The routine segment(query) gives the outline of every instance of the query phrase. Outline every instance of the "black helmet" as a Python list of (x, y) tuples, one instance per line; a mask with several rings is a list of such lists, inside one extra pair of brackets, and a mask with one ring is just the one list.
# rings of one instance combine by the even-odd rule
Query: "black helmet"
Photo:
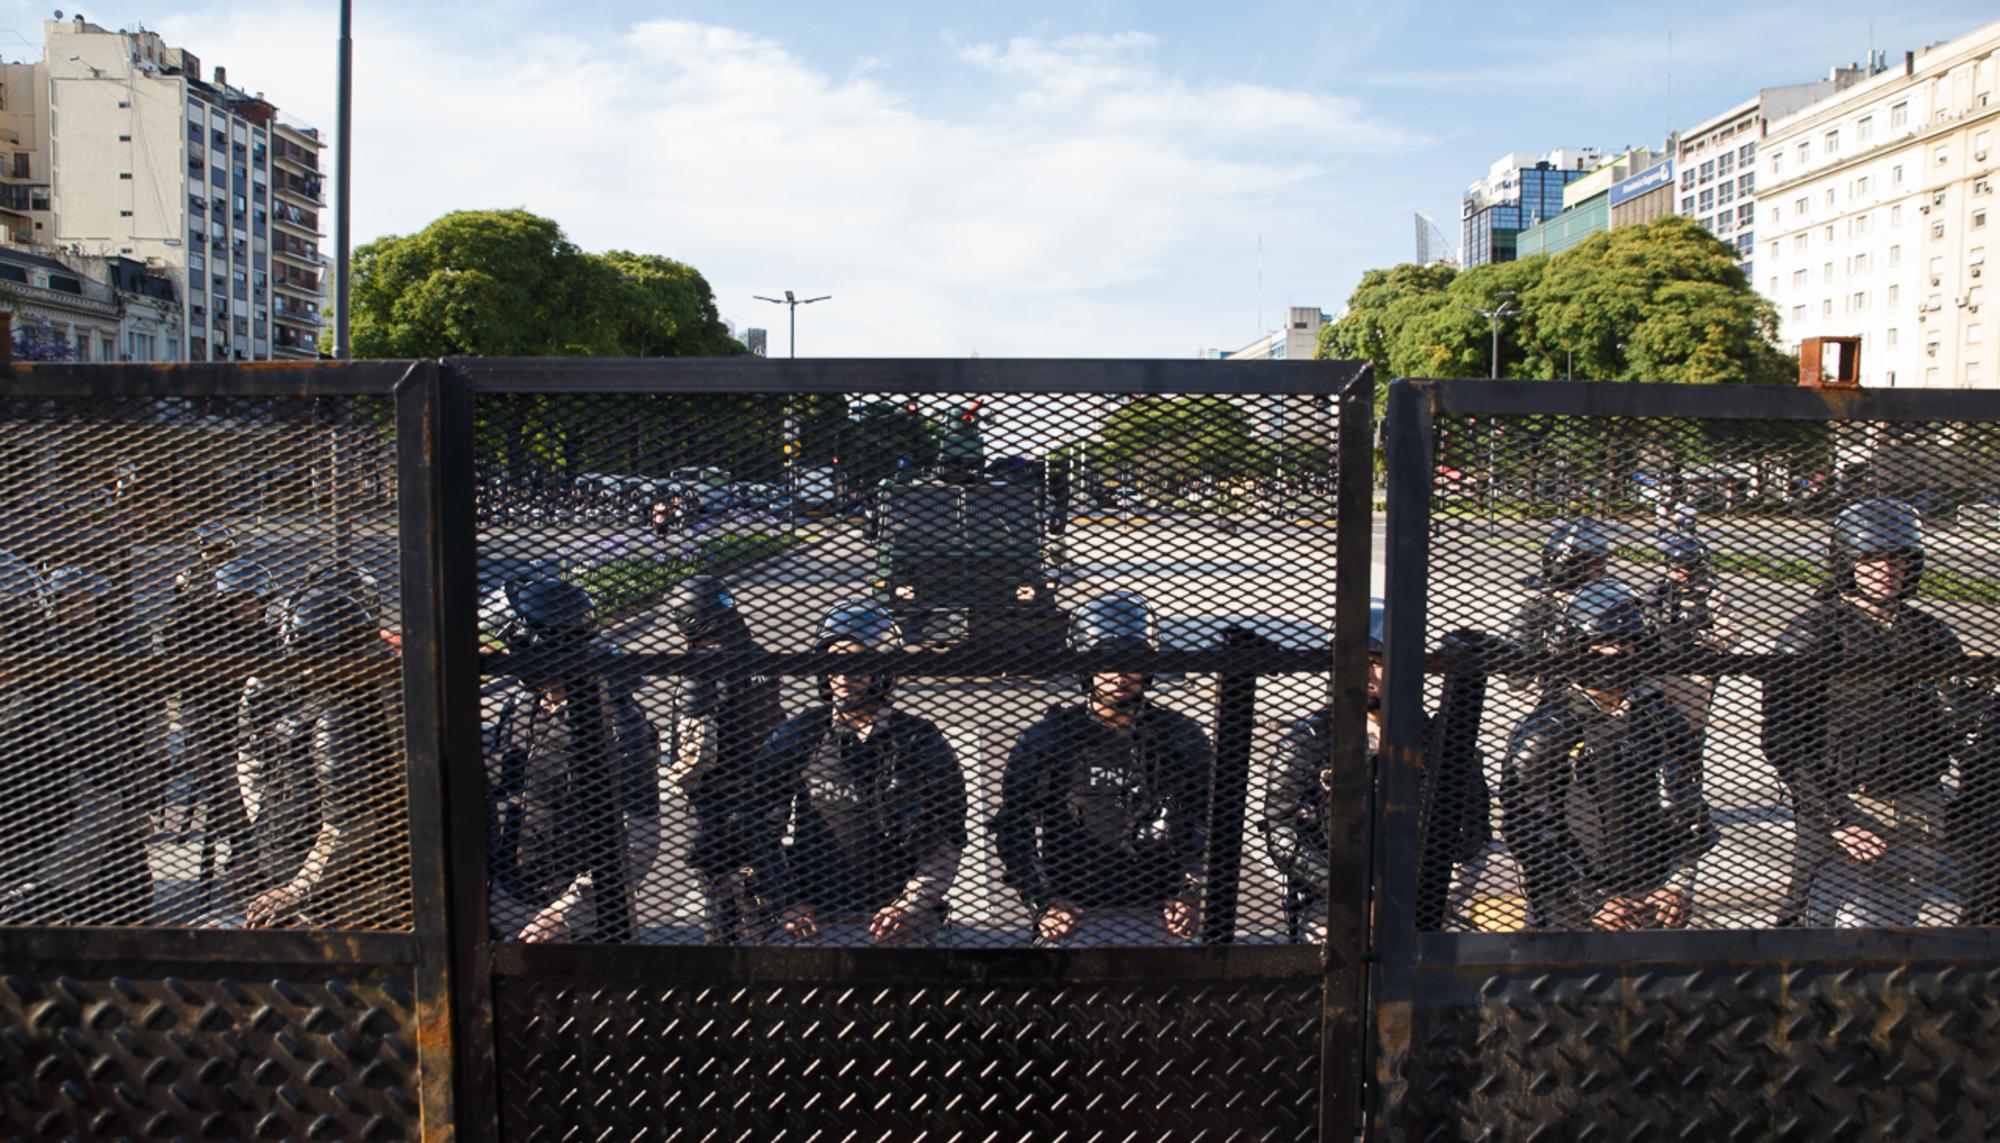
[(217, 569), (214, 579), (214, 591), (221, 596), (247, 595), (256, 598), (262, 598), (270, 594), (271, 586), (271, 575), (264, 566), (251, 559), (234, 559)]
[[(822, 620), (814, 641), (815, 650), (824, 651), (836, 643), (855, 643), (868, 652), (887, 652), (901, 649), (904, 645), (900, 629), (891, 613), (869, 600), (857, 598), (836, 604)], [(886, 700), (894, 691), (895, 676), (875, 676), (867, 693), (858, 702)], [(825, 701), (834, 701), (827, 674), (819, 678), (820, 696)]]
[(1380, 656), (1385, 653), (1386, 603), (1381, 597), (1370, 598), (1369, 621), (1369, 653)]
[(1668, 537), (1661, 546), (1667, 567), (1688, 569), (1698, 574), (1707, 572), (1710, 559), (1710, 550), (1704, 542), (1694, 536), (1683, 533), (1677, 533)]
[(1604, 643), (1637, 641), (1644, 637), (1646, 628), (1641, 602), (1636, 595), (1615, 580), (1603, 579), (1586, 584), (1573, 595), (1557, 620), (1552, 633), (1559, 648), (1570, 653), (1579, 653)]
[(670, 591), (663, 602), (665, 614), (678, 633), (687, 639), (720, 638), (733, 642), (748, 635), (748, 628), (737, 609), (733, 594), (727, 584), (714, 576), (698, 575), (683, 580)]
[(1070, 628), (1070, 646), (1075, 651), (1111, 650), (1152, 650), (1158, 647), (1157, 625), (1150, 605), (1140, 593), (1127, 590), (1113, 590), (1094, 597), (1075, 609)]
[(1854, 563), (1870, 558), (1901, 555), (1911, 562), (1896, 598), (1906, 598), (1916, 590), (1923, 572), (1923, 547), (1920, 517), (1915, 508), (1901, 501), (1877, 499), (1857, 502), (1842, 510), (1834, 522), (1829, 552), (1829, 569), (1837, 589), (1846, 592), (1855, 590)]
[(367, 645), (378, 631), (367, 606), (351, 596), (326, 588), (312, 588), (299, 593), (285, 607), (281, 629), (284, 647), (288, 654), (319, 654), (353, 650)]
[(1572, 591), (1595, 578), (1612, 553), (1612, 545), (1603, 525), (1593, 518), (1583, 517), (1557, 526), (1545, 541), (1540, 552), (1541, 570), (1531, 585), (1554, 591)]
[(505, 584), (504, 595), (507, 606), (496, 633), (510, 652), (545, 651), (559, 652), (580, 649), (592, 639), (597, 628), (593, 601), (587, 591), (573, 583), (549, 578), (531, 578)]

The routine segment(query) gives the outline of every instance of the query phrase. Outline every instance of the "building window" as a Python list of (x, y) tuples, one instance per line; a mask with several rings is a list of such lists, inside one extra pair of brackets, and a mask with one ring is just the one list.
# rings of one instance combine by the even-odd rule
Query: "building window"
[(1975, 160), (1983, 160), (1989, 151), (1990, 139), (1990, 131), (1982, 130), (1975, 135), (1973, 145), (1975, 153)]
[(1865, 236), (1870, 230), (1870, 216), (1866, 214), (1861, 214), (1852, 219), (1850, 229), (1852, 234), (1856, 236)]
[(1940, 220), (1932, 223), (1930, 234), (1933, 239), (1940, 239), (1944, 237), (1945, 227), (1944, 221)]
[(1975, 360), (1966, 362), (1964, 366), (1964, 384), (1968, 387), (1979, 387), (1983, 382), (1983, 367), (1980, 361)]
[(1754, 172), (1742, 174), (1737, 181), (1738, 194), (1747, 195), (1753, 192), (1755, 187)]
[(1832, 307), (1832, 300), (1829, 298), (1823, 300), (1822, 305), (1822, 317), (1831, 317), (1833, 312)]
[(1794, 236), (1793, 247), (1795, 252), (1803, 252), (1808, 248), (1809, 240), (1809, 235), (1805, 233), (1800, 233)]
[(1948, 165), (1949, 159), (1949, 147), (1941, 146), (1934, 149), (1934, 165), (1942, 167)]
[(1856, 144), (1866, 144), (1872, 136), (1872, 116), (1864, 116), (1856, 122)]
[(1987, 220), (1987, 211), (1983, 210), (1974, 211), (1971, 217), (1971, 228), (1978, 229), (1985, 227)]
[(1836, 155), (1839, 151), (1839, 133), (1837, 129), (1826, 133), (1823, 140), (1825, 152), (1828, 156)]
[(1904, 168), (1900, 163), (1892, 167), (1892, 185), (1897, 186), (1903, 185), (1904, 181)]
[(1864, 311), (1868, 308), (1867, 291), (1856, 291), (1850, 297), (1850, 309), (1857, 312)]
[(1754, 203), (1745, 200), (1738, 208), (1737, 212), (1739, 223), (1746, 226), (1750, 225), (1753, 220)]
[(1716, 200), (1718, 204), (1726, 204), (1732, 202), (1734, 198), (1734, 185), (1728, 182), (1723, 182), (1716, 187)]
[(1867, 195), (1869, 191), (1869, 180), (1865, 175), (1856, 179), (1853, 194), (1857, 197), (1862, 197)]
[(123, 181), (128, 181), (132, 179), (132, 174), (129, 172), (120, 172), (119, 179)]
[(1792, 282), (1794, 287), (1805, 287), (1808, 283), (1808, 271), (1802, 268), (1794, 271)]
[(1939, 370), (1936, 366), (1926, 367), (1924, 374), (1924, 385), (1928, 387), (1936, 387), (1939, 379)]
[(1810, 163), (1810, 149), (1809, 142), (1802, 141), (1797, 146), (1795, 152), (1797, 161), (1802, 168)]
[(1681, 198), (1681, 213), (1684, 215), (1692, 215), (1696, 209), (1696, 197), (1689, 195)]
[(1716, 161), (1716, 173), (1720, 176), (1727, 176), (1732, 172), (1734, 165), (1734, 157), (1732, 153), (1726, 151), (1719, 155)]
[(1700, 164), (1700, 180), (1705, 182), (1714, 179), (1716, 165), (1713, 159)]
[(1822, 282), (1832, 282), (1834, 274), (1834, 264), (1830, 261), (1823, 264)]
[(1684, 168), (1681, 174), (1680, 185), (1682, 190), (1691, 190), (1695, 187), (1696, 175), (1694, 168)]
[(119, 210), (119, 217), (133, 217), (133, 211), (129, 210)]
[(1889, 308), (1894, 309), (1899, 305), (1900, 289), (1899, 285), (1892, 284), (1887, 287), (1886, 304)]
[(1700, 191), (1698, 211), (1707, 212), (1713, 208), (1715, 201), (1715, 192), (1713, 188), (1705, 188)]
[(1890, 124), (1892, 130), (1901, 129), (1907, 126), (1909, 117), (1909, 110), (1907, 101), (1893, 105), (1890, 112), (1891, 118)]
[(1830, 187), (1825, 191), (1825, 205), (1830, 208), (1836, 206), (1836, 192), (1834, 188)]
[(1731, 210), (1726, 208), (1717, 213), (1715, 220), (1715, 230), (1719, 233), (1733, 229), (1734, 225), (1733, 214)]
[(1900, 266), (1901, 260), (1901, 249), (1900, 245), (1893, 245), (1889, 248), (1888, 255), (1888, 264), (1890, 268), (1895, 268)]
[(1930, 259), (1928, 270), (1928, 274), (1934, 285), (1941, 279), (1943, 266), (1943, 259), (1940, 255)]
[(131, 142), (132, 138), (130, 135), (121, 135), (117, 137), (119, 142)]
[(1738, 158), (1739, 164), (1746, 167), (1753, 163), (1755, 158), (1755, 143), (1753, 141), (1742, 144), (1738, 149)]
[(1983, 342), (1984, 332), (1984, 327), (1982, 323), (1975, 321), (1967, 323), (1965, 341), (1969, 344), (1977, 344)]
[(1885, 346), (1892, 349), (1897, 347), (1899, 340), (1899, 333), (1898, 328), (1893, 327), (1886, 329), (1885, 338)]
[(1896, 204), (1891, 206), (1890, 213), (1890, 223), (1891, 227), (1897, 227), (1901, 226), (1903, 210), (1901, 204)]
[(1804, 217), (1809, 211), (1809, 198), (1805, 196), (1801, 196), (1794, 201), (1794, 211), (1797, 216)]
[(1853, 255), (1851, 273), (1866, 273), (1869, 268), (1869, 255), (1865, 252)]
[(1771, 157), (1772, 167), (1772, 174), (1774, 178), (1781, 176), (1782, 170), (1782, 153), (1774, 152)]
[(1973, 191), (1974, 195), (1990, 194), (1992, 189), (1992, 181), (1990, 177), (1981, 177), (1974, 180)]
[(1769, 279), (1769, 283), (1766, 291), (1768, 295), (1774, 295), (1778, 292), (1779, 286), (1779, 280), (1775, 275)]
[(1802, 305), (1797, 305), (1793, 307), (1791, 317), (1793, 321), (1803, 321), (1806, 315), (1806, 308)]

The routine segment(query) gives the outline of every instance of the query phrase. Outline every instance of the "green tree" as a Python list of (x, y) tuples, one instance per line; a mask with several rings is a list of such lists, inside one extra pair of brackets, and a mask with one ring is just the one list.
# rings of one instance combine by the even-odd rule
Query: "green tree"
[(1502, 322), (1498, 373), (1505, 377), (1775, 384), (1790, 381), (1796, 365), (1773, 346), (1777, 316), (1768, 302), (1754, 293), (1736, 261), (1734, 249), (1686, 218), (1671, 217), (1601, 233), (1552, 258), (1537, 257), (1457, 271), (1449, 267), (1405, 265), (1365, 273), (1341, 318), (1320, 331), (1321, 358), (1364, 358), (1374, 363), (1380, 384), (1399, 376), (1486, 376), (1491, 358), (1489, 322), (1461, 307), (1491, 310), (1511, 291), (1519, 314)]
[(747, 352), (722, 326), (708, 282), (694, 268), (663, 256), (619, 250), (596, 256), (578, 249), (555, 222), (521, 209), (447, 213), (416, 234), (381, 238), (354, 252), (351, 341), (357, 357), (510, 356), (644, 356), (732, 355)]
[(1272, 448), (1254, 438), (1246, 412), (1234, 402), (1222, 396), (1158, 397), (1143, 396), (1127, 402), (1107, 419), (1099, 439), (1090, 450), (1090, 465), (1100, 481), (1110, 479), (1141, 485), (1157, 496), (1177, 496), (1199, 481), (1243, 479), (1270, 471)]

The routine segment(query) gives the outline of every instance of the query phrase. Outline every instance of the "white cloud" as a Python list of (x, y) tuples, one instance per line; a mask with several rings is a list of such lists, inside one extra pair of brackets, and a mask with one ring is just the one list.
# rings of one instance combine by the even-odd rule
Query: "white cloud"
[[(773, 328), (773, 350), (783, 352), (783, 312), (756, 306), (748, 295), (791, 288), (835, 297), (801, 315), (803, 349), (834, 355), (1188, 355), (1203, 343), (1249, 341), (1244, 288), (1214, 289), (1216, 265), (1243, 266), (1260, 225), (1300, 263), (1328, 257), (1343, 239), (1320, 220), (1341, 214), (1346, 192), (1328, 168), (1358, 155), (1401, 153), (1420, 142), (1340, 96), (1248, 84), (1197, 83), (1160, 71), (1155, 40), (1139, 33), (940, 46), (960, 85), (949, 113), (926, 106), (922, 93), (895, 88), (893, 60), (866, 56), (830, 70), (810, 64), (782, 43), (734, 29), (673, 20), (647, 21), (599, 38), (501, 14), (368, 7), (356, 15), (356, 238), (416, 230), (446, 210), (519, 205), (557, 219), (584, 247), (650, 250), (688, 260), (708, 276), (728, 317)], [(283, 1), (173, 18), (162, 32), (323, 129), (333, 127), (332, 18), (326, 6)]]

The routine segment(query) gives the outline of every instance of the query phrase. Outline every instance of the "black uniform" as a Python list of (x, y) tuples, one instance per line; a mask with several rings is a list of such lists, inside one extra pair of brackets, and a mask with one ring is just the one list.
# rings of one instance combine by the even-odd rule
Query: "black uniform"
[[(873, 730), (865, 739), (833, 724), (830, 707), (814, 706), (787, 722), (769, 738), (759, 757), (760, 786), (767, 792), (754, 860), (760, 880), (781, 910), (805, 905), (821, 918), (866, 918), (895, 903), (934, 922), (943, 920), (944, 897), (966, 840), (966, 792), (962, 772), (946, 740), (931, 721), (887, 707), (879, 708)], [(789, 823), (792, 844), (780, 844)]]
[(235, 775), (234, 749), (238, 724), (238, 706), (251, 675), (269, 670), (280, 649), (277, 630), (262, 619), (245, 619), (214, 586), (215, 567), (198, 563), (178, 576), (161, 638), (170, 677), (178, 681), (178, 719), (181, 730), (183, 766), (191, 773), (204, 818), (200, 874), (205, 885), (212, 885), (218, 868), (218, 841), (242, 843), (244, 825)]
[[(1832, 831), (1846, 825), (1863, 825), (1886, 837), (1894, 833), (1880, 821), (1879, 805), (1919, 796), (1942, 798), (1941, 781), (1966, 740), (1961, 724), (1952, 717), (1939, 681), (1904, 669), (1893, 673), (1779, 674), (1765, 683), (1762, 717), (1762, 748), (1790, 792), (1797, 823), (1793, 866), (1780, 924), (1833, 924), (1824, 909), (1808, 918), (1808, 894), (1823, 866), (1841, 859)], [(1794, 621), (1778, 642), (1780, 651), (1808, 658), (1843, 657), (1908, 661), (1941, 660), (1959, 655), (1960, 642), (1944, 622), (1902, 602), (1891, 603), (1895, 621), (1884, 626), (1849, 600), (1836, 598), (1815, 603)], [(1863, 808), (1856, 799), (1867, 798), (1877, 809)], [(1928, 843), (1942, 846), (1941, 834)]]
[[(489, 856), (495, 888), (532, 913), (555, 901), (577, 878), (587, 873), (601, 874), (627, 853), (627, 834), (636, 818), (656, 834), (660, 809), (658, 787), (659, 736), (629, 692), (596, 680), (576, 683), (582, 694), (560, 703), (546, 701), (540, 691), (515, 683), (495, 721), (487, 728), (485, 753), (489, 795)], [(584, 758), (578, 744), (598, 741), (603, 731), (593, 728), (588, 692), (597, 691), (608, 722), (611, 748), (603, 760)], [(606, 820), (607, 802), (622, 818), (614, 828)]]
[(407, 865), (399, 856), (406, 854), (400, 703), (390, 654), (373, 648), (330, 680), (304, 681), (258, 678), (247, 684), (239, 706), (239, 758), (233, 770), (242, 812), (249, 823), (243, 857), (232, 859), (232, 874), (248, 899), (298, 879), (325, 826), (336, 830), (339, 838), (294, 916), (281, 922), (328, 929), (385, 927), (406, 919)]
[(1535, 927), (1585, 927), (1606, 897), (1642, 897), (1691, 872), (1695, 861), (1714, 844), (1715, 836), (1701, 792), (1698, 748), (1686, 722), (1655, 688), (1641, 686), (1616, 711), (1603, 711), (1578, 688), (1566, 684), (1552, 690), (1509, 739), (1500, 791), (1504, 837), (1521, 870)]
[(1207, 812), (1214, 760), (1208, 739), (1192, 719), (1148, 703), (1140, 704), (1129, 731), (1122, 733), (1106, 725), (1081, 704), (1053, 708), (1020, 735), (1004, 769), (1002, 805), (992, 824), (1006, 879), (1038, 915), (1054, 901), (1068, 901), (1082, 908), (1160, 909), (1172, 898), (1198, 905), (1206, 848)]
[[(732, 880), (742, 868), (754, 866), (753, 850), (758, 831), (757, 759), (766, 740), (785, 721), (778, 680), (722, 662), (680, 677), (675, 688), (667, 747), (669, 774), (688, 800), (695, 830), (687, 856), (688, 864), (708, 882), (708, 935), (712, 941), (745, 934), (744, 924), (755, 925), (736, 901), (738, 888)], [(739, 649), (747, 654), (760, 649), (748, 641)]]

